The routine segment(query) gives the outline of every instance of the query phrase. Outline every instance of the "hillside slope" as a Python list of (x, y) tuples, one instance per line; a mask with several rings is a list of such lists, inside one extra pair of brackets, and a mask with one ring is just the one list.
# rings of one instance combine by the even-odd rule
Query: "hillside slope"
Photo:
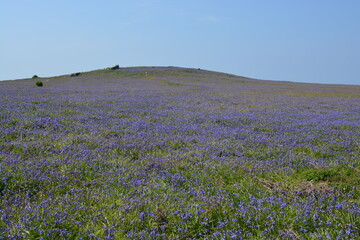
[(38, 81), (42, 81), (47, 89), (62, 88), (72, 90), (109, 90), (113, 91), (126, 89), (183, 91), (192, 90), (208, 90), (210, 91), (215, 90), (231, 92), (239, 91), (245, 93), (252, 93), (257, 92), (298, 96), (341, 97), (360, 97), (360, 86), (345, 85), (300, 83), (280, 81), (273, 81), (253, 79), (229, 74), (197, 69), (173, 67), (128, 67), (115, 70), (105, 69), (86, 72), (82, 72), (78, 77), (71, 77), (71, 74), (60, 76), (35, 79), (28, 79), (12, 81), (6, 81), (0, 82), (0, 86), (4, 88), (8, 86), (15, 85), (21, 89), (35, 87), (34, 82)]
[[(360, 239), (360, 151), (360, 86), (308, 84), (257, 80), (204, 70), (167, 67), (138, 67), (113, 70), (105, 69), (82, 73), (78, 77), (65, 76), (0, 82), (0, 239), (316, 239)], [(35, 81), (43, 81), (44, 87), (36, 87)]]

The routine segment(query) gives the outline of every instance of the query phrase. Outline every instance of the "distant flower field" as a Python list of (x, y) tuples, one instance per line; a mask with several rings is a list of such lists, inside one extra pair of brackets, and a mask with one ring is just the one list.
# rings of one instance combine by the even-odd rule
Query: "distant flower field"
[(360, 87), (289, 83), (251, 80), (230, 75), (191, 69), (165, 68), (131, 68), (115, 70), (105, 70), (83, 73), (75, 78), (70, 76), (42, 79), (43, 87), (37, 88), (34, 79), (0, 82), (0, 239), (360, 239)]

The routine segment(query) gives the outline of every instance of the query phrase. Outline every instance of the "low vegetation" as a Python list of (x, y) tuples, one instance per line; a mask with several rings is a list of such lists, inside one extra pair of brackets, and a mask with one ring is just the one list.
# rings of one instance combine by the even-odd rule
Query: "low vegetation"
[(115, 70), (120, 69), (119, 65), (116, 65), (110, 68), (111, 70)]
[(35, 84), (37, 85), (35, 86), (42, 87), (43, 87), (43, 82), (39, 81), (38, 80)]
[(69, 76), (72, 77), (77, 77), (81, 75), (81, 73), (79, 72), (75, 73), (73, 73)]

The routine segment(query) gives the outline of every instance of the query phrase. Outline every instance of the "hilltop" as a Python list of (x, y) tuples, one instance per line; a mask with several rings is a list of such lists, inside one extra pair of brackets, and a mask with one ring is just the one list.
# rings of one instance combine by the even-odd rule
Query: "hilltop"
[(192, 90), (213, 91), (240, 92), (247, 94), (266, 93), (292, 96), (319, 97), (360, 97), (360, 86), (354, 85), (300, 83), (285, 81), (264, 80), (256, 79), (224, 73), (206, 70), (198, 68), (164, 67), (157, 67), (125, 67), (114, 70), (108, 68), (85, 72), (80, 72), (76, 74), (70, 73), (65, 75), (50, 77), (46, 77), (35, 79), (24, 79), (13, 81), (4, 81), (0, 82), (0, 86), (4, 86), (17, 85), (20, 89), (33, 88), (35, 81), (42, 81), (47, 89), (59, 88), (72, 90), (83, 91), (97, 90), (101, 91), (134, 90), (151, 90), (185, 91)]

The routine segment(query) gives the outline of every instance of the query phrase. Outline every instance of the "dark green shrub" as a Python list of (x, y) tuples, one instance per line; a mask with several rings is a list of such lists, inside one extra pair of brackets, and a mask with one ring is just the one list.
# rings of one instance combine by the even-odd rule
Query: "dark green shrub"
[(36, 86), (41, 87), (43, 86), (43, 82), (39, 81), (37, 81), (36, 84)]
[(33, 75), (32, 79), (33, 78), (34, 79), (39, 77), (37, 75)]
[(73, 73), (69, 76), (73, 77), (76, 77), (80, 75), (82, 73), (78, 72), (77, 73)]
[(112, 70), (116, 70), (120, 68), (119, 65), (116, 65), (110, 68)]

